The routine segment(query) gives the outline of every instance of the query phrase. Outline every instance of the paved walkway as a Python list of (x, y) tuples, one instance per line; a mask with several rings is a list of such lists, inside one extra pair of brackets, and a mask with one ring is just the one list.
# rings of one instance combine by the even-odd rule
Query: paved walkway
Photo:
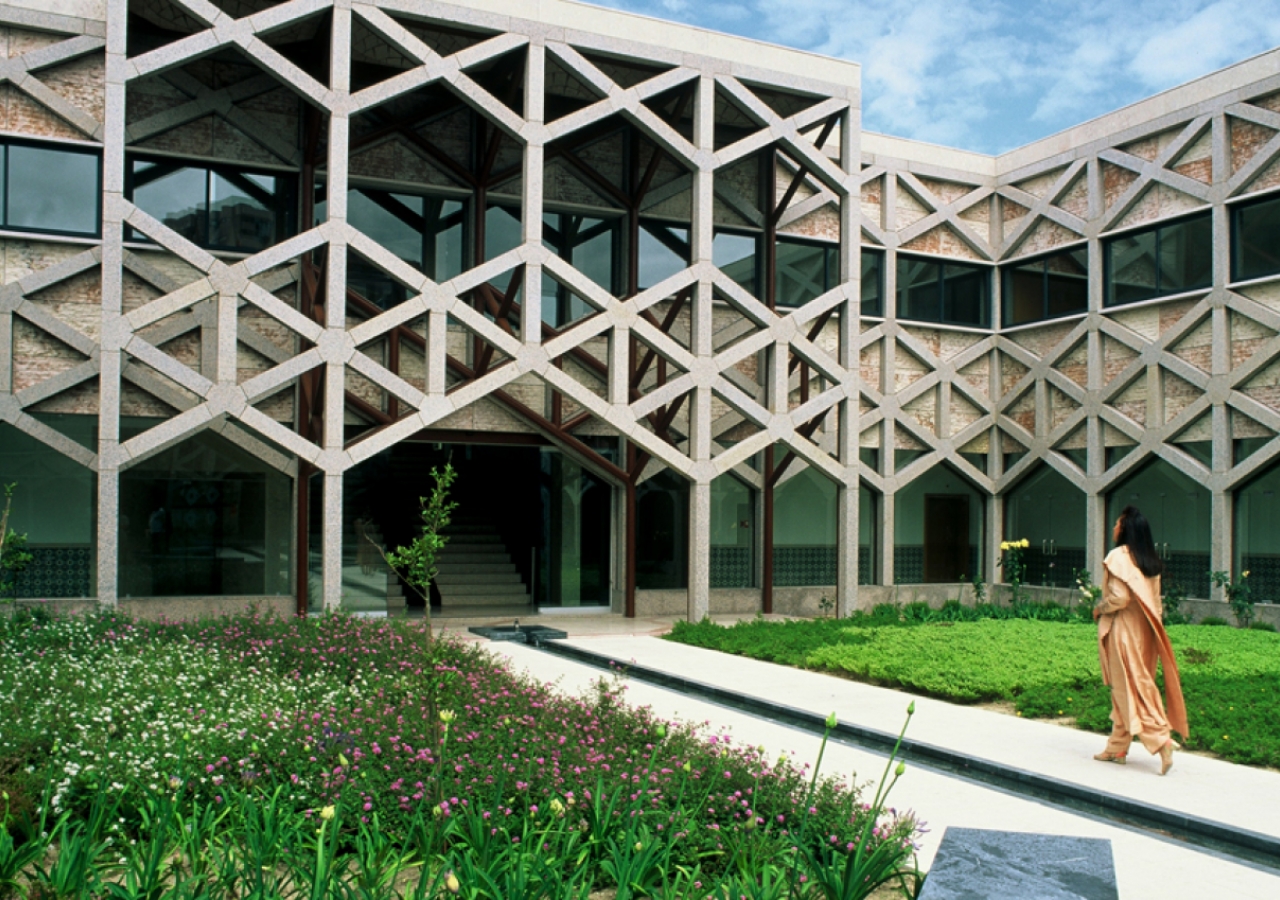
[[(593, 617), (545, 616), (535, 621), (570, 631), (570, 644), (594, 652), (825, 715), (833, 710), (843, 720), (896, 734), (911, 699), (917, 708), (908, 733), (916, 739), (1008, 765), (1273, 836), (1280, 836), (1280, 774), (1181, 753), (1168, 777), (1158, 777), (1158, 761), (1136, 748), (1128, 766), (1105, 765), (1090, 759), (1104, 742), (1100, 736), (986, 710), (959, 706), (835, 678), (671, 643), (655, 637), (668, 627), (667, 621)], [(947, 825), (1105, 838), (1112, 840), (1121, 900), (1280, 898), (1280, 875), (1196, 848), (933, 771), (910, 766), (891, 797), (895, 807), (915, 809), (928, 826), (919, 863), (927, 869)], [(631, 702), (652, 706), (660, 715), (727, 728), (737, 741), (795, 755), (799, 762), (815, 760), (818, 744), (815, 735), (673, 691), (633, 681), (627, 687)], [(494, 643), (491, 648), (537, 678), (558, 683), (569, 692), (582, 691), (602, 675), (599, 669), (526, 646)], [(827, 773), (854, 773), (860, 782), (880, 777), (884, 757), (852, 747), (829, 745), (823, 766)]]

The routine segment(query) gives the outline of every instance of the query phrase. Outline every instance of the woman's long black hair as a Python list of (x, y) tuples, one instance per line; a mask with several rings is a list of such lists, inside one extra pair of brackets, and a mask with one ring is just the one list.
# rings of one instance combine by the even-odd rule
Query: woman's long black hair
[(1134, 562), (1146, 577), (1152, 577), (1162, 574), (1163, 564), (1156, 551), (1149, 523), (1136, 507), (1128, 506), (1120, 513), (1120, 532), (1117, 546), (1128, 546)]

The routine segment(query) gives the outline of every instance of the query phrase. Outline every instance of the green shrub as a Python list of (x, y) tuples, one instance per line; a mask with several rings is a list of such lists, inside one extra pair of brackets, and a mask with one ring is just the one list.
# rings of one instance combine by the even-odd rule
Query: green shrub
[(1215, 616), (1207, 616), (1200, 621), (1199, 625), (1204, 626), (1229, 626), (1229, 623), (1223, 618)]
[(1256, 631), (1275, 632), (1277, 631), (1276, 626), (1268, 622), (1260, 622), (1256, 621), (1250, 624), (1249, 628)]
[(931, 621), (935, 619), (935, 613), (931, 606), (926, 602), (922, 601), (915, 601), (905, 605), (902, 609), (901, 614), (903, 621), (910, 623), (923, 623)]
[(871, 621), (884, 624), (902, 622), (902, 611), (900, 606), (895, 603), (882, 603), (874, 606), (869, 613), (868, 617)]

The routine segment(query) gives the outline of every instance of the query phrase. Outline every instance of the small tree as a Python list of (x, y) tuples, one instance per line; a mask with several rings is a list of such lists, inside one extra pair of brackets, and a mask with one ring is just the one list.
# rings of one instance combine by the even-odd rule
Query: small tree
[(389, 568), (407, 585), (423, 598), (428, 629), (428, 639), (430, 639), (430, 586), (438, 572), (436, 561), (439, 551), (448, 543), (448, 538), (441, 533), (449, 524), (452, 512), (457, 508), (457, 503), (449, 500), (449, 490), (456, 477), (456, 471), (447, 462), (442, 469), (432, 468), (430, 474), (434, 484), (429, 495), (420, 498), (420, 512), (421, 526), (419, 534), (409, 543), (398, 547), (389, 553), (378, 549)]
[(27, 535), (14, 532), (9, 529), (9, 522), (13, 497), (17, 484), (11, 483), (4, 486), (4, 509), (0, 516), (0, 600), (16, 598), (17, 576), (33, 559), (32, 555), (26, 551)]

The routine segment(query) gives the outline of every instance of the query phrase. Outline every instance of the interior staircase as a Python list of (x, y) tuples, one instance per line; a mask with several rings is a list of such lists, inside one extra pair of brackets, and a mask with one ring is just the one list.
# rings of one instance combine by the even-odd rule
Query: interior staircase
[(435, 583), (440, 592), (442, 612), (464, 607), (526, 607), (533, 601), (496, 527), (490, 522), (479, 518), (462, 516), (454, 518), (445, 533), (450, 539), (437, 556), (438, 573)]

